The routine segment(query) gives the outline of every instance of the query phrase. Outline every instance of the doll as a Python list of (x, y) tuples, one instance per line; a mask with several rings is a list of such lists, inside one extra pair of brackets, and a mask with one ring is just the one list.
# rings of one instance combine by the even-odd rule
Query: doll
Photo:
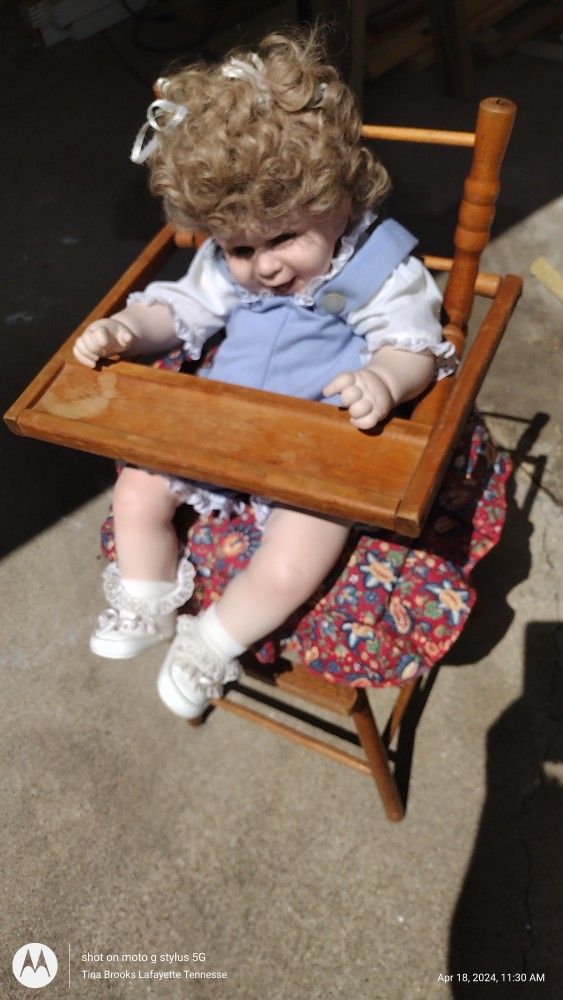
[[(272, 33), (261, 42), (257, 53), (237, 52), (216, 66), (193, 65), (157, 82), (160, 97), (152, 103), (133, 147), (132, 160), (149, 164), (151, 191), (162, 198), (168, 220), (179, 229), (198, 228), (210, 236), (195, 256), (186, 275), (177, 282), (158, 281), (130, 296), (125, 309), (88, 327), (75, 343), (75, 356), (89, 367), (108, 355), (132, 356), (160, 352), (182, 345), (190, 358), (199, 359), (209, 337), (225, 327), (226, 334), (213, 359), (198, 375), (344, 407), (357, 431), (372, 429), (399, 403), (416, 397), (433, 380), (454, 370), (453, 346), (443, 341), (439, 321), (440, 295), (429, 273), (412, 253), (417, 240), (393, 220), (382, 218), (380, 207), (390, 185), (384, 166), (361, 144), (361, 122), (354, 97), (324, 58), (316, 31), (299, 37)], [(253, 497), (263, 536), (247, 568), (229, 582), (219, 601), (197, 617), (176, 614), (192, 593), (194, 571), (187, 554), (181, 556), (172, 520), (180, 503), (224, 517), (237, 510), (238, 496), (213, 485), (184, 481), (160, 472), (127, 466), (119, 476), (112, 496), (117, 563), (105, 569), (104, 584), (109, 604), (91, 638), (91, 651), (106, 658), (129, 657), (176, 634), (159, 673), (158, 693), (176, 715), (193, 720), (239, 671), (237, 656), (281, 625), (317, 589), (340, 556), (351, 526)]]

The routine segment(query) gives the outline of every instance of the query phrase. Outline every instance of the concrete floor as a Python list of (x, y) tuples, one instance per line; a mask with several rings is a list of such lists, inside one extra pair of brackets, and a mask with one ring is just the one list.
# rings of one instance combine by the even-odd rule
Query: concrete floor
[[(520, 104), (493, 241), (483, 266), (527, 276), (525, 293), (479, 399), (501, 444), (513, 450), (517, 467), (503, 541), (477, 572), (479, 609), (438, 674), (416, 732), (406, 821), (387, 824), (370, 780), (217, 711), (200, 731), (190, 732), (160, 705), (153, 686), (162, 653), (150, 651), (134, 663), (105, 663), (88, 654), (87, 635), (101, 604), (96, 532), (107, 507), (112, 463), (2, 433), (4, 558), (0, 566), (0, 595), (3, 607), (1, 781), (3, 899), (0, 938), (0, 997), (26, 996), (11, 974), (12, 955), (22, 944), (40, 941), (56, 951), (60, 973), (44, 994), (50, 997), (195, 997), (255, 1000), (402, 1000), (449, 997), (558, 998), (563, 994), (563, 854), (563, 676), (561, 670), (561, 339), (563, 305), (527, 274), (530, 263), (542, 254), (563, 272), (561, 129), (554, 126), (552, 96), (561, 90), (561, 65), (514, 53), (477, 69), (476, 97), (502, 93)], [(153, 233), (160, 217), (145, 191), (144, 173), (127, 162), (129, 144), (141, 121), (151, 80), (168, 58), (132, 46), (129, 21), (103, 36), (46, 49), (36, 44), (11, 5), (0, 9), (3, 38), (2, 91), (11, 101), (3, 128), (4, 254), (2, 401), (7, 406)], [(458, 153), (446, 152), (436, 172), (420, 150), (405, 160), (394, 198), (406, 220), (435, 252), (449, 252), (443, 226), (453, 218)], [(431, 71), (414, 78), (398, 71), (366, 88), (366, 115), (373, 120), (470, 128), (475, 108), (446, 98)], [(149, 975), (199, 968), (228, 974), (226, 980), (157, 980)], [(206, 963), (166, 961), (165, 954), (205, 953)], [(497, 984), (462, 981), (462, 974), (496, 974)], [(90, 978), (104, 971), (137, 973), (136, 980)], [(374, 693), (375, 712), (384, 719), (388, 694)], [(395, 176), (402, 167), (396, 149), (386, 155)], [(122, 962), (123, 954), (147, 956)]]

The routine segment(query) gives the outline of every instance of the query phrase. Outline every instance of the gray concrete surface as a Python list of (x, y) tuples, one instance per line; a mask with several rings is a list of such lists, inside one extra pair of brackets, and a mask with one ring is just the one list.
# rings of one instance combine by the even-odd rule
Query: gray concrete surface
[[(388, 824), (370, 780), (217, 711), (199, 731), (189, 731), (157, 701), (154, 684), (161, 654), (152, 650), (134, 662), (105, 663), (88, 654), (87, 635), (101, 604), (97, 531), (107, 507), (107, 466), (42, 445), (6, 438), (5, 456), (20, 455), (5, 484), (12, 497), (12, 520), (4, 518), (7, 554), (0, 565), (2, 619), (2, 714), (0, 790), (2, 877), (0, 996), (10, 999), (30, 995), (11, 974), (12, 954), (26, 942), (42, 942), (56, 951), (59, 975), (40, 995), (52, 998), (204, 997), (208, 1000), (402, 1000), (449, 997), (558, 998), (563, 994), (563, 853), (563, 683), (561, 669), (561, 406), (563, 305), (531, 278), (480, 398), (500, 443), (513, 450), (517, 463), (506, 530), (499, 548), (477, 569), (480, 603), (464, 634), (439, 671), (417, 728), (406, 821)], [(547, 162), (544, 179), (535, 173), (521, 132), (508, 165), (508, 205), (484, 266), (526, 275), (532, 259), (543, 254), (562, 272), (560, 158)], [(388, 110), (387, 120), (411, 121), (436, 106), (440, 122), (465, 127), (472, 110), (443, 98), (430, 75), (415, 80), (393, 73), (367, 96)], [(527, 111), (532, 144), (538, 144), (537, 123), (549, 120), (540, 98), (551, 74), (552, 93), (559, 68), (516, 56), (480, 71), (482, 92), (518, 93), (538, 80)], [(101, 41), (59, 53), (31, 52), (23, 32), (9, 19), (13, 51), (25, 55), (28, 75), (36, 59), (56, 95), (56, 76), (76, 82), (100, 59)], [(46, 356), (71, 326), (79, 299), (63, 302), (65, 257), (52, 285), (56, 323), (47, 323), (49, 288), (36, 332), (52, 338)], [(98, 230), (106, 196), (95, 161), (91, 208), (93, 233), (77, 223), (78, 254), (98, 259), (107, 234)], [(36, 267), (53, 266), (46, 249), (64, 234), (53, 218), (50, 231), (40, 197), (37, 202), (38, 233), (23, 225)], [(224, 980), (158, 980), (148, 975), (185, 969), (227, 973)], [(13, 396), (38, 365), (24, 353), (6, 391)], [(122, 257), (143, 240), (143, 224), (124, 242), (120, 229), (114, 241)], [(36, 328), (23, 319), (16, 338), (8, 324), (10, 356)], [(41, 504), (64, 493), (60, 517), (42, 520)], [(205, 962), (167, 962), (166, 954), (205, 954)], [(108, 973), (136, 972), (137, 979), (94, 979), (84, 973)], [(389, 702), (386, 692), (375, 692), (374, 707), (382, 720)], [(35, 292), (19, 285), (14, 293), (23, 310)], [(81, 160), (70, 164), (63, 180), (71, 189)], [(108, 241), (105, 270), (121, 269)], [(428, 206), (437, 219), (442, 209), (435, 188)], [(71, 114), (66, 125), (74, 136), (80, 133)], [(78, 481), (72, 506), (66, 484)], [(496, 974), (497, 984), (472, 978)]]

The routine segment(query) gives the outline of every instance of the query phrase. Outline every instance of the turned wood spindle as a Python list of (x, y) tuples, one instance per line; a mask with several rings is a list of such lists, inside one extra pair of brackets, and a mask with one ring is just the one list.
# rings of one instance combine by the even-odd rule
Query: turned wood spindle
[(476, 139), (470, 172), (465, 182), (454, 239), (455, 251), (453, 265), (444, 295), (444, 307), (450, 322), (465, 332), (471, 309), (481, 254), (488, 242), (490, 230), (495, 213), (495, 205), (499, 190), (499, 180), (500, 168), (510, 136), (516, 112), (516, 105), (506, 98), (485, 98), (480, 104), (477, 118)]

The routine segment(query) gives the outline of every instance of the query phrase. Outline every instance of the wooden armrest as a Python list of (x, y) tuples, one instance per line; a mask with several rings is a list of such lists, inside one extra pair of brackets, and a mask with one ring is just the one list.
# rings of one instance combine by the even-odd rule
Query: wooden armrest
[(456, 376), (437, 383), (413, 411), (413, 420), (432, 422), (432, 431), (428, 439), (423, 457), (415, 471), (396, 512), (396, 531), (411, 537), (414, 523), (422, 526), (437, 492), (449, 458), (469, 415), (502, 336), (522, 291), (522, 279), (514, 274), (501, 278), (499, 288), (473, 341), (466, 353)]

